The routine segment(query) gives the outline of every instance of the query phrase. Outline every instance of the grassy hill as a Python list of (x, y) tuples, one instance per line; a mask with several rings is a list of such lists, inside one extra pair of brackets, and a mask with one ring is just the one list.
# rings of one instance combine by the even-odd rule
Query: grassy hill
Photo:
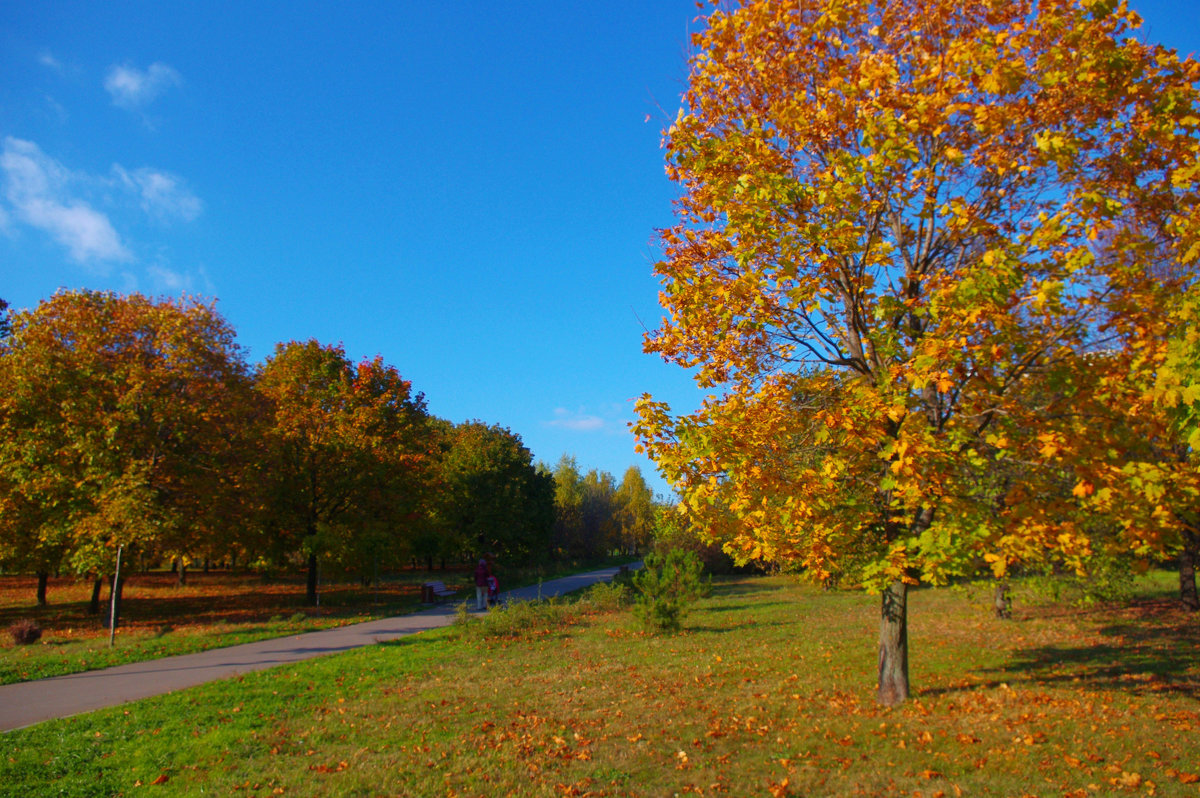
[(586, 603), (534, 615), (517, 635), (487, 636), (453, 628), (13, 732), (0, 737), (0, 793), (18, 795), (168, 795), (493, 796), (854, 795), (959, 796), (1200, 795), (1200, 691), (1200, 621), (1173, 608), (1167, 581), (1147, 582), (1133, 604), (1083, 609), (1018, 600), (1012, 621), (994, 620), (983, 597), (956, 590), (919, 590), (912, 596), (910, 622), (914, 699), (894, 711), (873, 703), (877, 599), (856, 593), (824, 592), (780, 576), (720, 580), (675, 636), (645, 635), (628, 612), (602, 611)]

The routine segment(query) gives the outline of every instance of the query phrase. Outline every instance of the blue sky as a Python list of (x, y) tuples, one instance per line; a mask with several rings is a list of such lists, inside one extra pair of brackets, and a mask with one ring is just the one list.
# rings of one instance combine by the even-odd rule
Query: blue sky
[(5, 3), (0, 11), (0, 182), (0, 295), (16, 307), (31, 307), (60, 287), (214, 296), (255, 363), (267, 356), (277, 341), (308, 338), (343, 343), (352, 359), (380, 354), (425, 393), (432, 413), (454, 421), (476, 418), (513, 428), (539, 458), (553, 464), (564, 452), (620, 478), (631, 463), (653, 477), (652, 466), (633, 452), (631, 400), (646, 390), (692, 405), (697, 395), (685, 373), (641, 352), (642, 323), (653, 328), (659, 319), (653, 230), (671, 222), (672, 185), (664, 178), (660, 136), (685, 84), (687, 44), (698, 10), (687, 2), (567, 3)]
[[(381, 355), (426, 395), (432, 413), (456, 422), (477, 418), (518, 432), (537, 458), (553, 464), (565, 452), (620, 479), (628, 465), (638, 464), (657, 490), (665, 489), (627, 431), (634, 398), (646, 391), (688, 410), (700, 400), (686, 373), (641, 352), (642, 328), (658, 322), (654, 229), (670, 224), (673, 187), (664, 177), (660, 133), (675, 113), (686, 81), (690, 32), (702, 27), (694, 0), (471, 2), (76, 2), (12, 0), (0, 5), (0, 295), (17, 308), (29, 308), (61, 287), (214, 297), (255, 363), (281, 341), (311, 338), (344, 345), (352, 359)], [(1147, 20), (1147, 36), (1186, 52), (1200, 51), (1200, 4), (1189, 0), (1146, 0), (1133, 4)]]

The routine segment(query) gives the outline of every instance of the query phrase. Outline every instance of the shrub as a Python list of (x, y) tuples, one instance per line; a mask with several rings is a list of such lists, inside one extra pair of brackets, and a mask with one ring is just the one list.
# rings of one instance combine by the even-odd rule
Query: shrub
[(1133, 596), (1136, 571), (1135, 563), (1128, 558), (1100, 552), (1091, 556), (1086, 562), (1086, 573), (1064, 572), (1051, 563), (1036, 569), (1024, 584), (1036, 600), (1068, 604), (1079, 607), (1093, 606), (1098, 604), (1127, 602)]
[(610, 583), (603, 582), (592, 585), (588, 590), (582, 601), (587, 603), (595, 612), (613, 612), (623, 609), (632, 602), (631, 587), (624, 581), (614, 581)]
[(1135, 577), (1133, 564), (1129, 559), (1105, 554), (1098, 554), (1093, 556), (1089, 562), (1088, 572), (1085, 576), (1077, 577), (1078, 588), (1081, 595), (1077, 602), (1081, 606), (1090, 606), (1103, 603), (1125, 603), (1132, 597)]
[(473, 638), (533, 639), (570, 624), (573, 618), (572, 606), (558, 597), (545, 600), (527, 601), (511, 601), (502, 606), (493, 607), (488, 612), (477, 617), (470, 617), (468, 612), (460, 610), (454, 624), (465, 634)]
[(454, 626), (459, 628), (465, 632), (468, 626), (473, 620), (471, 616), (470, 607), (467, 601), (463, 601), (457, 605), (455, 615)]
[(680, 629), (689, 605), (710, 592), (712, 579), (703, 577), (704, 564), (695, 552), (675, 549), (668, 552), (664, 555), (652, 554), (646, 557), (643, 569), (634, 576), (634, 583), (637, 594), (634, 609), (637, 616), (650, 628), (657, 631), (676, 631)]
[(9, 628), (9, 633), (16, 645), (28, 645), (36, 642), (42, 637), (42, 630), (34, 621), (26, 619), (13, 623)]

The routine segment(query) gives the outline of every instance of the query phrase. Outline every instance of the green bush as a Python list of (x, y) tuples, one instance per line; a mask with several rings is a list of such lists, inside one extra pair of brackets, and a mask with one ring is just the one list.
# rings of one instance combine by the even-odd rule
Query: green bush
[(630, 586), (624, 582), (615, 580), (609, 584), (603, 582), (592, 585), (582, 599), (590, 608), (597, 612), (613, 612), (623, 609), (632, 602), (632, 591)]
[(493, 607), (485, 613), (472, 617), (465, 603), (461, 606), (454, 624), (461, 633), (472, 639), (502, 638), (511, 639), (534, 639), (570, 624), (574, 614), (572, 607), (559, 597), (545, 600), (525, 601), (512, 600), (501, 606)]
[(650, 629), (658, 631), (676, 631), (680, 629), (690, 604), (710, 593), (711, 579), (703, 576), (704, 564), (695, 552), (674, 549), (664, 555), (652, 554), (646, 557), (643, 569), (634, 576), (634, 584), (637, 594), (634, 607), (635, 614)]
[(1024, 583), (1036, 600), (1058, 604), (1063, 603), (1079, 607), (1095, 606), (1099, 604), (1127, 602), (1134, 595), (1135, 565), (1131, 559), (1099, 551), (1086, 561), (1086, 573), (1082, 575), (1047, 564), (1034, 571)]
[(1131, 559), (1101, 553), (1093, 556), (1089, 562), (1087, 576), (1076, 577), (1080, 594), (1078, 602), (1081, 606), (1090, 606), (1106, 603), (1123, 603), (1129, 601), (1133, 594), (1135, 574)]

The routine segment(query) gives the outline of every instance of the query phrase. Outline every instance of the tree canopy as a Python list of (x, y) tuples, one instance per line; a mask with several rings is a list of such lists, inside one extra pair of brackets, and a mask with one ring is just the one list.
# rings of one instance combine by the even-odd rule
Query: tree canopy
[[(247, 365), (230, 326), (211, 303), (89, 291), (63, 291), (29, 311), (13, 313), (11, 335), (0, 340), (0, 567), (38, 573), (38, 601), (45, 604), (48, 576), (66, 571), (96, 577), (111, 575), (117, 548), (123, 546), (143, 564), (173, 560), (182, 582), (189, 561), (238, 562), (268, 571), (307, 566), (307, 600), (317, 602), (320, 568), (367, 583), (419, 559), (431, 568), (486, 555), (518, 569), (557, 556), (597, 556), (617, 548), (618, 531), (639, 522), (614, 495), (612, 476), (595, 470), (567, 481), (580, 500), (572, 519), (573, 547), (555, 552), (551, 537), (560, 512), (553, 475), (535, 463), (518, 434), (477, 420), (456, 424), (429, 416), (423, 395), (379, 356), (353, 363), (341, 347), (312, 340), (286, 342), (256, 368)], [(626, 481), (645, 486), (636, 469)], [(630, 502), (645, 498), (630, 487)]]
[(176, 552), (196, 529), (208, 531), (221, 524), (220, 517), (238, 503), (237, 448), (248, 416), (249, 376), (231, 329), (210, 305), (188, 299), (155, 302), (142, 297), (88, 291), (59, 293), (33, 310), (14, 315), (12, 335), (0, 345), (0, 479), (4, 486), (0, 533), (18, 543), (8, 550), (41, 572), (67, 565), (79, 572), (105, 572), (118, 545), (139, 544)]
[[(715, 392), (696, 412), (679, 415), (649, 395), (640, 400), (636, 432), (695, 518), (708, 519), (738, 556), (797, 563), (822, 580), (853, 565), (853, 578), (883, 592), (879, 699), (894, 704), (908, 695), (905, 586), (921, 578), (936, 583), (988, 561), (999, 575), (1016, 563), (1050, 555), (1080, 566), (1091, 548), (1086, 528), (1046, 511), (1041, 489), (1088, 456), (1096, 440), (1074, 408), (1103, 404), (1104, 397), (1162, 349), (1169, 331), (1164, 300), (1190, 281), (1196, 249), (1181, 233), (1195, 204), (1197, 64), (1131, 36), (1140, 21), (1122, 2), (1103, 0), (749, 1), (713, 13), (697, 44), (684, 105), (666, 136), (668, 173), (681, 187), (676, 226), (663, 232), (662, 299), (668, 314), (646, 348), (695, 371), (699, 385)], [(1022, 464), (1022, 480), (1003, 478), (1009, 463)], [(714, 523), (729, 512), (738, 523)]]

